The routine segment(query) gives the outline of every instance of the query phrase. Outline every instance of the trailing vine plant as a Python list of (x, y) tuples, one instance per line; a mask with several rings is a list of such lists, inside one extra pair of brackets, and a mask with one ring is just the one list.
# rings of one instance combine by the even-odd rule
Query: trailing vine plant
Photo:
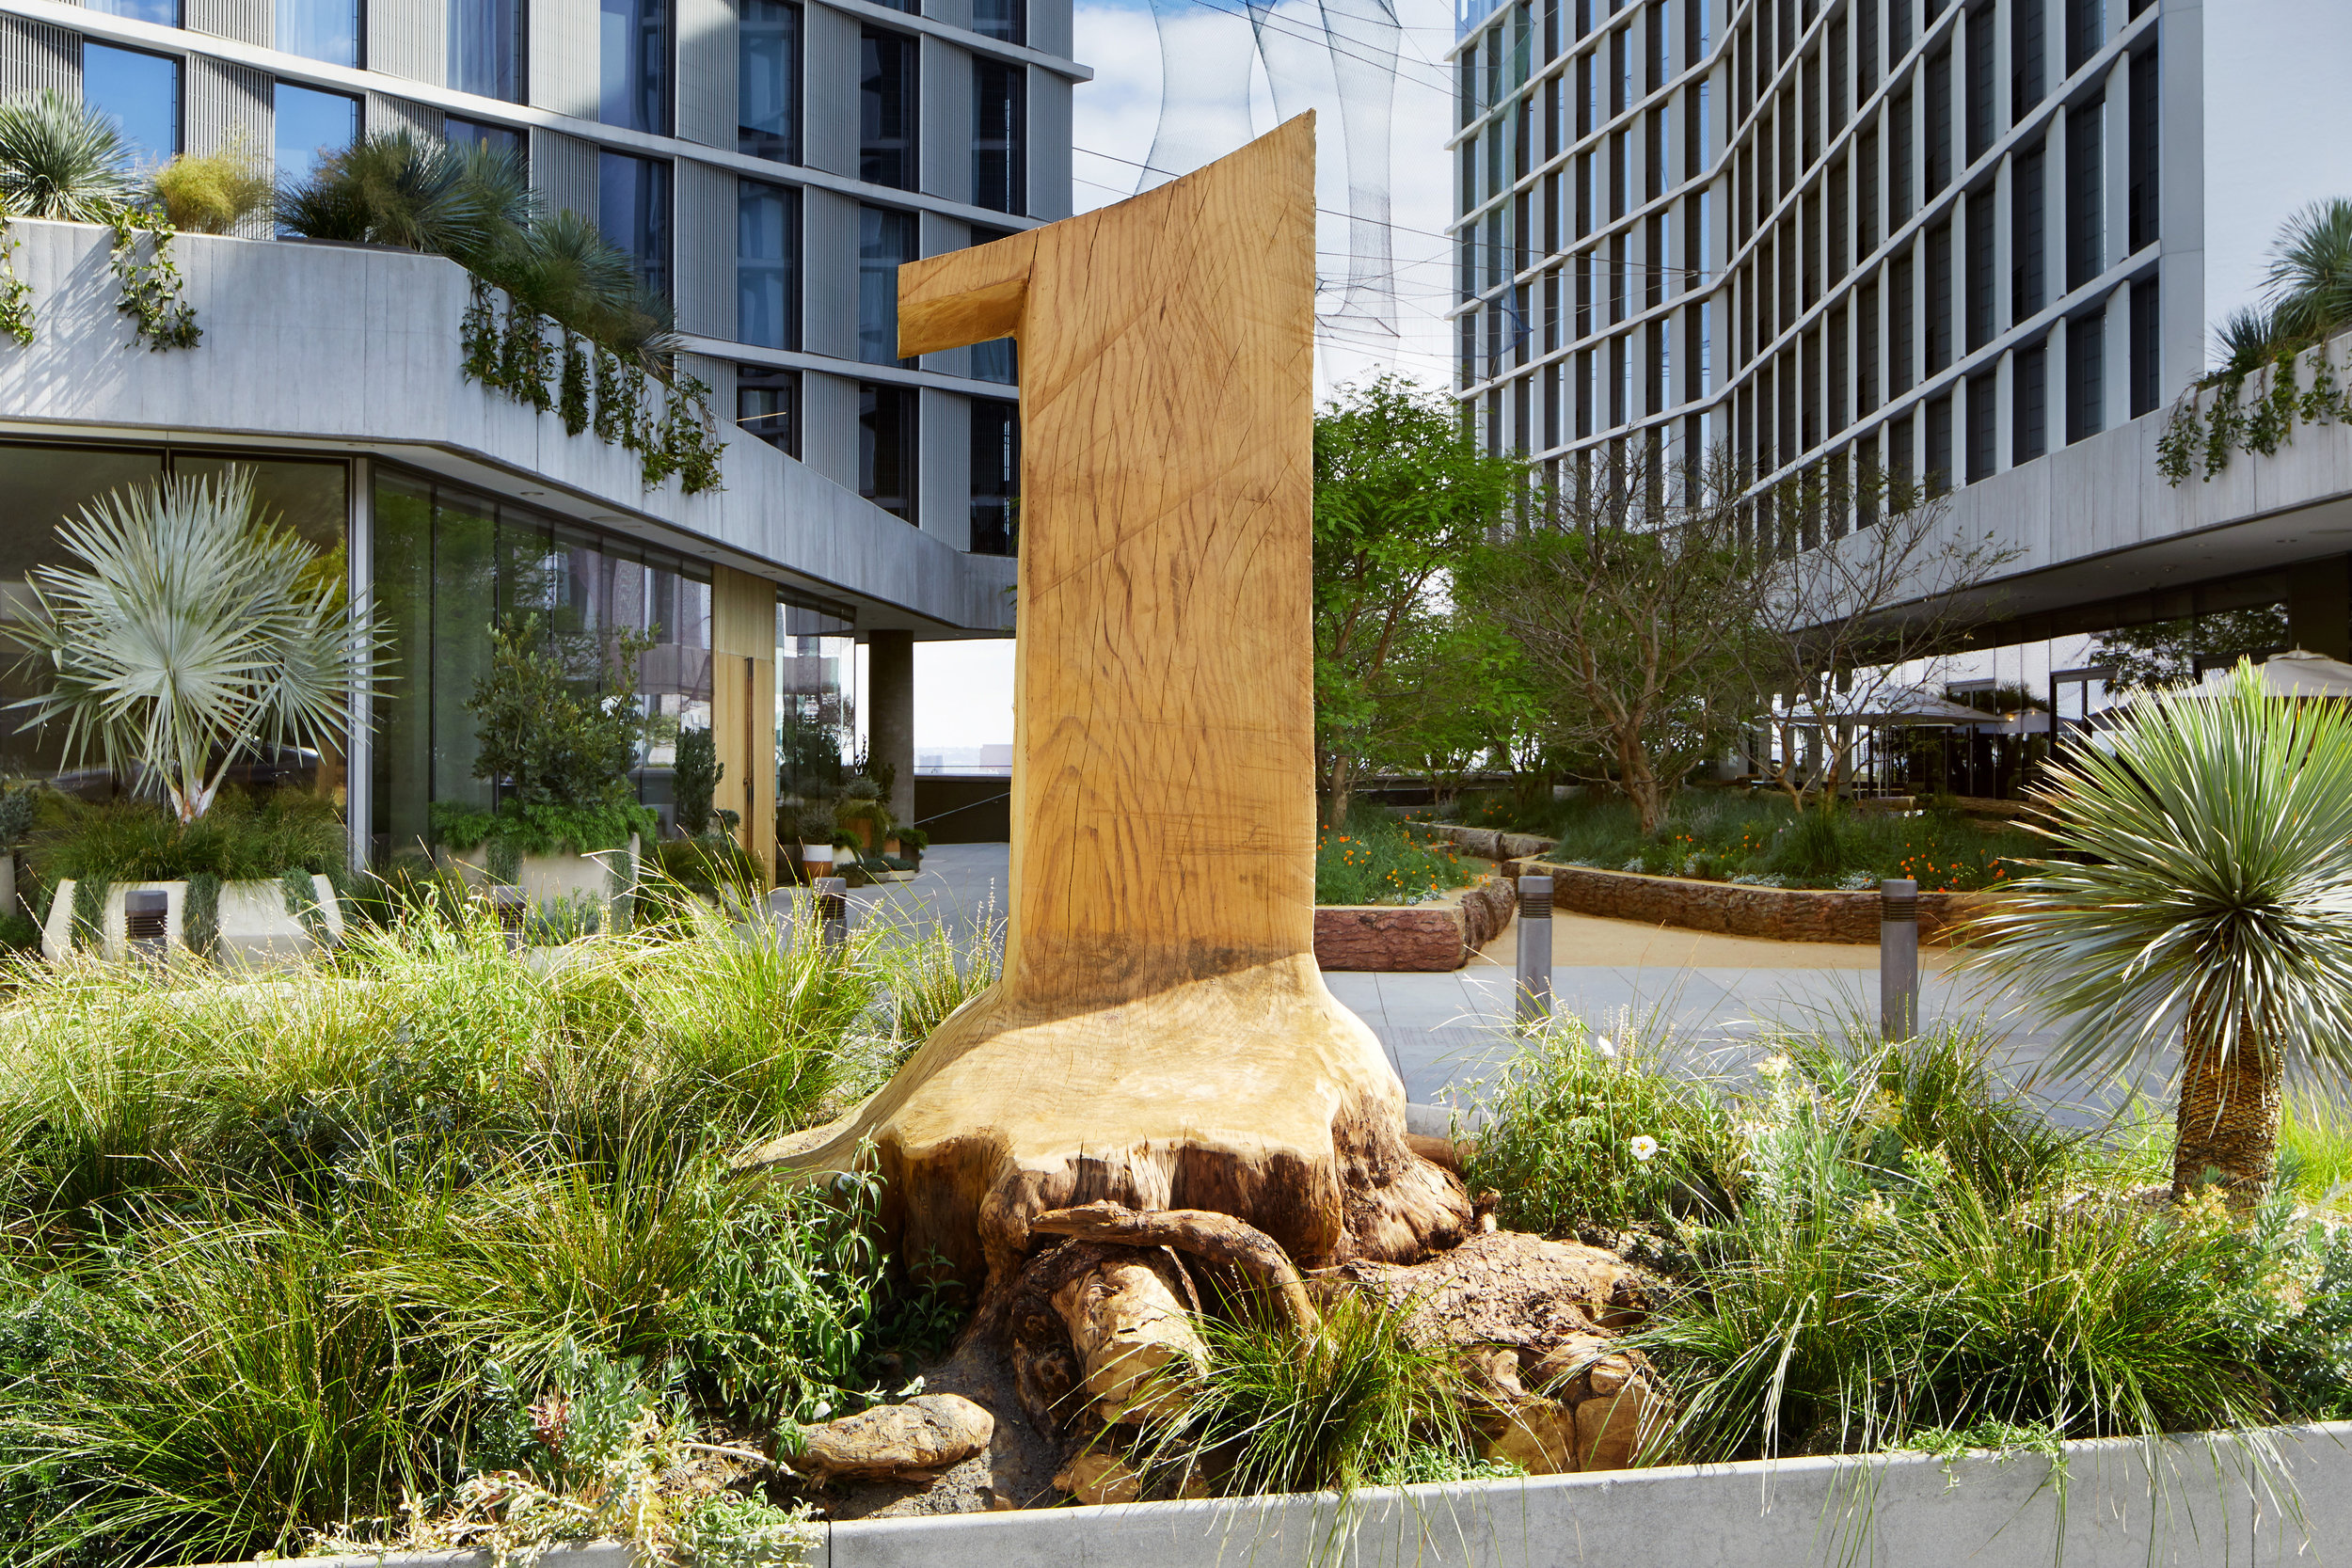
[[(643, 483), (649, 489), (676, 475), (689, 495), (720, 488), (723, 445), (709, 403), (710, 388), (693, 377), (663, 377), (659, 400), (649, 395), (652, 378), (642, 366), (590, 340), (583, 339), (508, 295), (501, 312), (493, 285), (476, 278), (459, 327), (464, 377), (496, 389), (544, 413), (556, 411), (569, 436), (591, 433), (604, 444), (620, 446), (640, 457)], [(560, 350), (546, 335), (550, 325), (563, 334)]]
[[(134, 318), (137, 337), (155, 352), (197, 346), (202, 335), (194, 309), (184, 299), (184, 279), (171, 255), (171, 244), (178, 231), (158, 211), (124, 207), (116, 212), (109, 222), (115, 235), (109, 261), (120, 286), (119, 311)], [(143, 229), (151, 239), (146, 261), (141, 260), (137, 238)]]
[[(2292, 441), (2296, 423), (2314, 425), (2352, 421), (2352, 392), (2340, 383), (2325, 344), (2312, 355), (2312, 376), (2309, 387), (2300, 386), (2298, 356), (2289, 352), (2271, 363), (2267, 382), (2249, 403), (2245, 399), (2249, 372), (2224, 372), (2186, 390), (2173, 407), (2157, 440), (2156, 468), (2169, 484), (2177, 487), (2195, 473), (2206, 483), (2226, 469), (2237, 451), (2268, 457)], [(2210, 404), (2200, 405), (2200, 394), (2212, 392)]]
[(0, 210), (0, 329), (23, 346), (29, 346), (35, 335), (30, 285), (18, 277), (14, 268), (14, 257), (19, 244), (16, 236), (8, 227), (5, 212)]

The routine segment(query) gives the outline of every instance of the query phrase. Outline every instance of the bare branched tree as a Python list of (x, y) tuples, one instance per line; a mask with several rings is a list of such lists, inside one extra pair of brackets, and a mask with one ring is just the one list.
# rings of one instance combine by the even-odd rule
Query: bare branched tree
[(1741, 546), (1740, 488), (1722, 463), (1669, 484), (1653, 481), (1649, 464), (1638, 463), (1570, 483), (1549, 499), (1546, 515), (1481, 552), (1459, 575), (1463, 600), (1517, 640), (1551, 742), (1565, 752), (1597, 752), (1637, 811), (1644, 834), (1655, 832), (1674, 793), (1695, 766), (1721, 752), (1745, 716), (1757, 651), (1753, 647), (1754, 553)]
[(1758, 717), (1772, 741), (1756, 762), (1800, 808), (1810, 799), (1832, 803), (1851, 776), (1858, 742), (1871, 725), (1893, 718), (1931, 716), (1942, 700), (1922, 689), (1917, 666), (1933, 666), (1958, 649), (1984, 613), (1979, 591), (2019, 552), (1988, 535), (1966, 535), (1953, 524), (1948, 499), (1898, 478), (1817, 474), (1778, 486), (1756, 500), (1757, 536), (1809, 546), (1757, 555), (1751, 578), (1753, 636), (1743, 643), (1758, 695)]

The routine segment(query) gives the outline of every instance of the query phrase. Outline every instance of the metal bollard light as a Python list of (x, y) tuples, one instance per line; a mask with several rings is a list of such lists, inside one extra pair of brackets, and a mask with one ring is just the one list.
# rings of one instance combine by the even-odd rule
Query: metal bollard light
[(1881, 958), (1882, 1035), (1887, 1042), (1912, 1039), (1917, 1033), (1919, 990), (1917, 886), (1912, 878), (1882, 880)]
[(126, 893), (124, 904), (126, 946), (130, 957), (138, 960), (161, 963), (167, 956), (168, 945), (168, 896), (161, 890), (135, 890)]
[(1553, 1008), (1551, 912), (1554, 879), (1550, 876), (1522, 875), (1518, 879), (1518, 914), (1516, 1018), (1520, 1024), (1548, 1021)]
[(849, 928), (848, 886), (846, 879), (838, 877), (818, 878), (813, 885), (817, 899), (818, 911), (824, 942), (830, 948), (837, 951), (846, 947)]

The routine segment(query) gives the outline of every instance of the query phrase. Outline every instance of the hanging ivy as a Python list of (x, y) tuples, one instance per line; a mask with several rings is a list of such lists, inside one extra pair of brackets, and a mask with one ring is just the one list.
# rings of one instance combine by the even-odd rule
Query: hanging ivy
[(469, 305), (461, 321), (462, 370), (468, 380), (497, 386), (501, 364), (499, 322), (488, 283), (476, 277), (471, 284)]
[(16, 275), (13, 262), (19, 241), (8, 225), (5, 211), (0, 211), (0, 330), (24, 346), (29, 346), (35, 336), (31, 286)]
[(590, 421), (590, 390), (586, 359), (578, 338), (568, 331), (564, 334), (563, 361), (558, 408), (566, 435), (577, 436), (588, 428)]
[[(661, 398), (650, 397), (646, 369), (539, 314), (508, 296), (502, 317), (491, 286), (476, 278), (460, 326), (463, 375), (544, 412), (555, 411), (569, 436), (588, 434), (640, 456), (642, 481), (648, 489), (678, 475), (688, 494), (718, 488), (723, 446), (708, 404), (710, 388), (692, 378), (664, 378)], [(562, 334), (561, 349), (546, 336), (550, 326)]]
[[(119, 311), (134, 318), (137, 335), (154, 352), (196, 347), (202, 336), (194, 309), (184, 299), (184, 279), (170, 253), (177, 230), (158, 211), (128, 208), (118, 211), (110, 221), (115, 237), (109, 261), (120, 286)], [(147, 259), (141, 261), (136, 238), (143, 228), (151, 238)]]
[[(2312, 355), (2312, 377), (2308, 388), (2300, 385), (2298, 356), (2285, 355), (2269, 367), (2267, 384), (2248, 403), (2245, 372), (2225, 373), (2186, 390), (2171, 411), (2157, 441), (2156, 468), (2172, 487), (2182, 484), (2195, 472), (2206, 483), (2227, 469), (2235, 452), (2244, 451), (2268, 457), (2292, 441), (2296, 425), (2352, 422), (2352, 393), (2340, 384), (2325, 345)], [(2208, 403), (2199, 402), (2204, 392), (2212, 393)]]

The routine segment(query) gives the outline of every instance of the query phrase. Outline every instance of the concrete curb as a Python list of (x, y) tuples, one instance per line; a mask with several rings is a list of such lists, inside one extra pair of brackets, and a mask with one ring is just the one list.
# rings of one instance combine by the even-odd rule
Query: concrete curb
[[(1968, 1457), (1948, 1465), (1927, 1455), (1795, 1460), (1368, 1491), (1345, 1500), (1327, 1495), (855, 1521), (831, 1525), (809, 1568), (1583, 1568), (1589, 1564), (1660, 1564), (1678, 1568), (2134, 1568), (2352, 1562), (2352, 1422), (2164, 1438), (2151, 1456), (2136, 1442), (2070, 1443), (2060, 1467), (2043, 1456)], [(322, 1568), (475, 1568), (486, 1555), (460, 1553), (311, 1560)], [(546, 1553), (544, 1568), (625, 1568), (624, 1548), (596, 1544)]]

